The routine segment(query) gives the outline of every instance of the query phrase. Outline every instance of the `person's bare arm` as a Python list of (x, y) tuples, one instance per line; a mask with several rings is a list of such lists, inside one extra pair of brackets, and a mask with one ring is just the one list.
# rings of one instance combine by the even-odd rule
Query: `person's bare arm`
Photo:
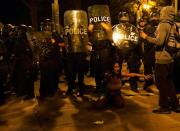
[(143, 74), (133, 73), (122, 72), (122, 74), (121, 72), (122, 76), (127, 77), (144, 77), (144, 75)]
[(136, 73), (132, 73), (122, 72), (121, 75), (125, 77), (142, 77), (146, 79), (151, 79), (152, 77), (152, 75), (151, 74), (147, 75)]

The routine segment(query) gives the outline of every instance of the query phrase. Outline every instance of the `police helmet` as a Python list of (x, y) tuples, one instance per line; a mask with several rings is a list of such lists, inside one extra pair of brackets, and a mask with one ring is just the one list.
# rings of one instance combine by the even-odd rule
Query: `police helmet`
[(27, 31), (32, 31), (33, 30), (32, 26), (27, 26)]
[(5, 24), (2, 30), (2, 35), (4, 36), (8, 36), (10, 32), (12, 32), (14, 30), (14, 26), (11, 24)]
[(46, 19), (42, 22), (41, 23), (41, 30), (44, 31), (52, 31), (52, 21), (50, 19)]
[(26, 32), (27, 30), (27, 26), (25, 24), (21, 24), (19, 27), (19, 30), (23, 32)]
[(129, 13), (125, 11), (120, 11), (122, 12), (119, 12), (118, 16), (119, 22), (123, 23), (124, 22), (129, 22)]
[(160, 15), (158, 12), (152, 12), (150, 15), (150, 20), (153, 19), (159, 19)]

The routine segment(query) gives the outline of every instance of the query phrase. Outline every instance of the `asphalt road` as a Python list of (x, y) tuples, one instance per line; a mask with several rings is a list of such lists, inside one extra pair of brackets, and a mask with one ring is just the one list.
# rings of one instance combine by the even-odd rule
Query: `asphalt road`
[[(0, 107), (0, 131), (180, 131), (180, 114), (172, 112), (171, 114), (153, 114), (152, 109), (158, 105), (158, 94), (149, 94), (142, 91), (138, 93), (131, 92), (128, 88), (124, 88), (123, 92), (126, 104), (124, 108), (120, 109), (113, 107), (109, 107), (102, 109), (96, 109), (91, 102), (86, 99), (90, 96), (86, 95), (84, 100), (78, 97), (63, 97), (62, 94), (58, 93), (53, 97), (47, 99), (42, 102), (38, 102), (36, 99), (24, 101), (20, 98), (12, 97), (8, 100), (6, 104)], [(86, 78), (85, 82), (89, 85), (94, 85), (94, 80), (91, 78)], [(65, 91), (67, 87), (65, 83), (60, 83), (60, 87), (61, 91)], [(36, 93), (38, 89), (38, 83), (36, 83)]]

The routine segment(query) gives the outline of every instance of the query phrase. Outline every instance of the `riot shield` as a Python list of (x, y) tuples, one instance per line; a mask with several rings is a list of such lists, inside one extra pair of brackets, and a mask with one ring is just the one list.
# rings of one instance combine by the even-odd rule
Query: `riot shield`
[(65, 12), (64, 17), (65, 36), (68, 38), (66, 42), (67, 42), (68, 47), (68, 51), (72, 53), (82, 52), (86, 52), (87, 51), (86, 46), (88, 42), (87, 25), (88, 27), (87, 15), (85, 11), (81, 10), (69, 10)]
[(94, 5), (89, 7), (88, 8), (89, 27), (90, 25), (92, 28), (92, 41), (95, 40), (107, 40), (107, 39), (111, 40), (112, 38), (112, 31), (111, 20), (110, 16), (109, 7), (106, 5)]
[(40, 31), (42, 32), (35, 31), (33, 32), (32, 30), (31, 32), (27, 32), (26, 35), (28, 40), (33, 53), (34, 57), (36, 61), (39, 61), (39, 55), (42, 49), (43, 44), (46, 42), (46, 39), (51, 37), (52, 36), (51, 32), (47, 31)]
[(112, 35), (113, 39), (114, 45), (118, 47), (118, 48), (124, 52), (130, 51), (131, 50), (136, 47), (136, 46), (138, 43), (139, 35), (138, 30), (134, 25), (130, 24), (120, 23), (122, 24), (118, 24), (114, 26), (113, 27), (113, 37)]

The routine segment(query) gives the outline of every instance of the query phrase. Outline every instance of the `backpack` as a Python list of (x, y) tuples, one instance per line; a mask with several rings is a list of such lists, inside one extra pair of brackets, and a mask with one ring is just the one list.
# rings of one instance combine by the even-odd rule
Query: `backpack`
[[(174, 23), (167, 22), (171, 25), (171, 27), (166, 38), (165, 43), (165, 50), (174, 58), (178, 57), (179, 55), (180, 57), (180, 36), (177, 25)], [(174, 34), (171, 34), (171, 30), (174, 29)], [(174, 26), (175, 28), (172, 27)]]

